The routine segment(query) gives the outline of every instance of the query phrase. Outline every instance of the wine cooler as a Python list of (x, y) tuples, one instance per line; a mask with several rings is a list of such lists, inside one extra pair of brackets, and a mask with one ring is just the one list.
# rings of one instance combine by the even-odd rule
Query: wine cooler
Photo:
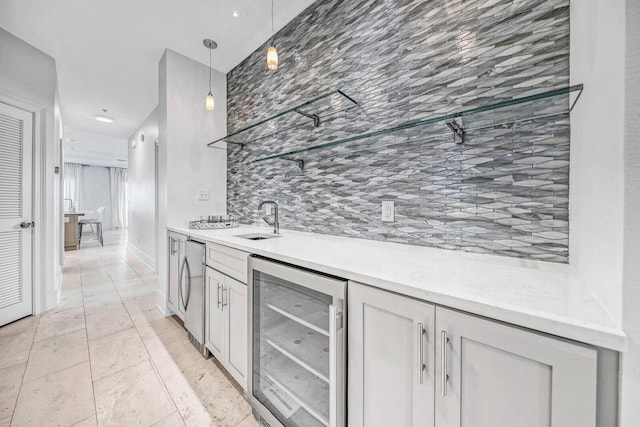
[(345, 397), (346, 375), (345, 369), (346, 281), (293, 267), (253, 256), (249, 260), (249, 356), (248, 394), (256, 416), (262, 424), (270, 426), (341, 427), (345, 426)]

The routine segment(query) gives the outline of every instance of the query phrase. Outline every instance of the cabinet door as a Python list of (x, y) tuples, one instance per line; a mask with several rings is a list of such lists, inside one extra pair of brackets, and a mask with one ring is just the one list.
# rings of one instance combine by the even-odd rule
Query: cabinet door
[(227, 369), (243, 388), (246, 389), (246, 375), (248, 362), (247, 357), (247, 286), (244, 284), (230, 277), (225, 277), (225, 297), (223, 303), (226, 313), (227, 326), (226, 330), (227, 336), (226, 342), (227, 346), (227, 354), (225, 360), (225, 365)]
[(206, 328), (205, 332), (207, 348), (220, 363), (224, 364), (225, 356), (225, 324), (226, 322), (223, 304), (224, 282), (224, 275), (209, 267), (206, 267), (206, 292), (207, 296), (206, 313)]
[(434, 306), (409, 298), (350, 282), (348, 300), (348, 376), (348, 424), (353, 427), (399, 426), (410, 427), (433, 426), (434, 416)]
[(597, 354), (594, 349), (496, 322), (438, 307), (436, 311), (436, 328), (438, 336), (436, 347), (436, 362), (438, 373), (436, 400), (436, 427), (595, 427)]

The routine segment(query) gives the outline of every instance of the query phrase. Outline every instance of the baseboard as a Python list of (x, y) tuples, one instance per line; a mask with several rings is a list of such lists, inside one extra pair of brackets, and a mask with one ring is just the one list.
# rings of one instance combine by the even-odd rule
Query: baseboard
[(127, 242), (127, 250), (134, 254), (136, 256), (145, 264), (155, 272), (157, 272), (155, 263), (156, 264), (154, 259), (143, 251), (138, 248), (133, 244), (131, 242)]
[(168, 310), (166, 304), (166, 294), (158, 289), (155, 291), (156, 297), (156, 308), (162, 313), (164, 317), (167, 317), (173, 314), (173, 313)]

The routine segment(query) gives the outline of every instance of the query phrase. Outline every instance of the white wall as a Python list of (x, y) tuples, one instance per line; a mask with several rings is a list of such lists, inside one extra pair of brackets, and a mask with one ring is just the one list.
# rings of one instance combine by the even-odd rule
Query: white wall
[(2, 101), (36, 113), (36, 120), (40, 121), (40, 129), (36, 128), (35, 165), (35, 218), (36, 225), (34, 254), (36, 262), (34, 281), (35, 296), (34, 307), (36, 314), (55, 306), (58, 302), (61, 276), (60, 253), (61, 220), (60, 215), (61, 203), (59, 190), (61, 175), (53, 173), (60, 160), (61, 116), (56, 108), (57, 98), (57, 82), (56, 67), (54, 59), (0, 28), (0, 97)]
[(129, 213), (128, 248), (155, 270), (157, 269), (156, 206), (156, 185), (155, 181), (156, 175), (156, 143), (158, 139), (158, 107), (152, 112), (135, 132), (130, 136), (128, 146), (128, 179)]
[(624, 168), (625, 177), (624, 240), (623, 310), (623, 328), (628, 338), (628, 348), (622, 359), (622, 383), (621, 420), (624, 427), (637, 425), (640, 418), (640, 248), (640, 25), (640, 1), (627, 1), (626, 69), (625, 126)]
[[(80, 178), (80, 191), (78, 211), (86, 214), (88, 219), (90, 217), (94, 218), (97, 217), (97, 209), (100, 207), (105, 207), (103, 219), (103, 230), (112, 230), (111, 211), (110, 184), (109, 169), (105, 167), (95, 166), (83, 166)], [(90, 230), (86, 226), (85, 231)]]
[[(204, 106), (209, 86), (209, 68), (177, 53), (167, 49), (160, 62), (158, 118), (159, 117), (159, 162), (158, 170), (159, 180), (158, 197), (159, 201), (158, 224), (158, 270), (160, 277), (157, 298), (158, 306), (164, 311), (166, 298), (167, 266), (166, 227), (171, 225), (186, 226), (189, 220), (198, 219), (201, 215), (226, 214), (226, 150), (211, 149), (206, 147), (207, 143), (226, 134), (226, 74), (213, 70), (212, 90), (216, 99), (216, 106), (213, 112), (207, 111)], [(210, 191), (210, 201), (197, 201), (197, 189), (206, 189)]]
[(573, 0), (571, 4), (571, 84), (584, 83), (585, 89), (571, 116), (570, 210), (570, 265), (602, 303), (617, 324), (622, 326), (623, 181), (623, 165), (625, 73), (625, 0)]

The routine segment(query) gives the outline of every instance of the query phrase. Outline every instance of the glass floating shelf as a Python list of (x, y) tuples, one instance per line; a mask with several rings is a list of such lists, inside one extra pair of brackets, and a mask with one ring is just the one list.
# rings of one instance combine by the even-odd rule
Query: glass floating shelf
[(334, 90), (311, 99), (242, 128), (224, 137), (209, 143), (207, 147), (224, 148), (224, 142), (243, 146), (293, 129), (306, 128), (312, 129), (319, 127), (326, 120), (352, 108), (358, 107), (358, 103), (341, 90)]
[[(419, 142), (434, 136), (441, 136), (444, 131), (454, 135), (454, 140), (459, 144), (464, 143), (466, 133), (486, 129), (513, 124), (519, 122), (550, 118), (571, 112), (583, 91), (583, 84), (563, 87), (535, 94), (482, 105), (451, 113), (439, 115), (421, 120), (407, 122), (379, 130), (358, 134), (327, 142), (289, 150), (275, 154), (268, 155), (251, 161), (255, 163), (276, 159), (296, 162), (302, 170), (305, 164), (304, 155), (315, 151), (342, 146), (352, 142), (375, 138), (381, 141), (397, 136), (414, 138), (408, 142)], [(345, 147), (343, 152), (348, 154), (354, 152)], [(572, 101), (568, 95), (575, 93)], [(479, 98), (476, 103), (483, 102)]]

